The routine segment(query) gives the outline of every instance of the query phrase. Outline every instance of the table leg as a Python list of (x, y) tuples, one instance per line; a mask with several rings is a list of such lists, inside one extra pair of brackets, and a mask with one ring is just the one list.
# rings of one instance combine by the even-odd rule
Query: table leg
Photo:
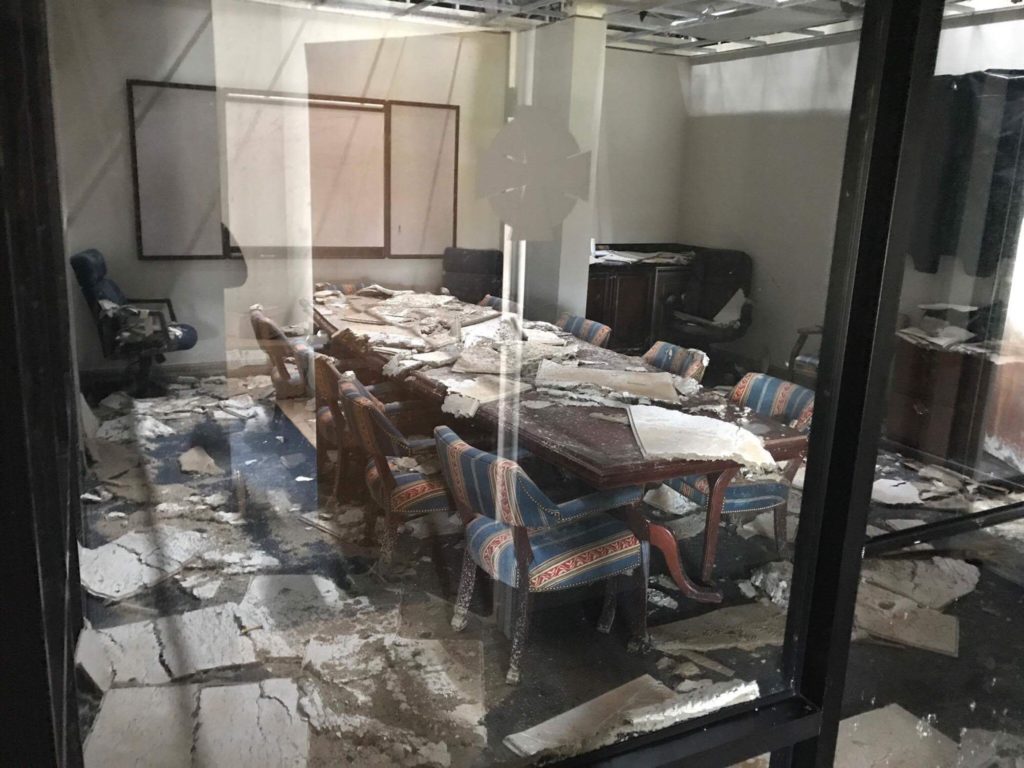
[(695, 583), (688, 577), (683, 569), (679, 555), (678, 543), (671, 531), (663, 526), (653, 523), (649, 523), (648, 532), (650, 544), (661, 552), (665, 560), (672, 579), (683, 595), (699, 602), (716, 603), (721, 602), (722, 594), (720, 590), (714, 587), (702, 586)]
[(708, 498), (704, 539), (704, 546), (701, 570), (701, 581), (709, 585), (713, 584), (711, 577), (717, 550), (717, 545), (726, 489), (739, 470), (738, 467), (707, 474), (708, 487)]

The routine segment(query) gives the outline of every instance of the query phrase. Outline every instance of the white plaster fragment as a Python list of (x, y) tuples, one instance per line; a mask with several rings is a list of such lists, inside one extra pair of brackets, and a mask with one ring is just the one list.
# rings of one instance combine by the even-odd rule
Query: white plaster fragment
[(144, 766), (148, 768), (192, 768), (193, 716), (199, 689), (191, 685), (164, 685), (155, 687), (114, 688), (105, 694), (99, 712), (84, 745), (84, 763), (87, 768), (114, 768), (118, 766)]
[(845, 719), (840, 722), (834, 768), (932, 768), (955, 765), (957, 757), (956, 744), (924, 720), (920, 720), (896, 704)]
[(784, 638), (785, 621), (786, 613), (774, 605), (758, 602), (716, 609), (696, 617), (657, 626), (651, 629), (651, 639), (655, 648), (663, 652), (675, 655), (685, 651), (705, 651), (726, 648), (749, 650), (768, 645), (781, 645)]
[(923, 606), (935, 609), (941, 609), (974, 590), (981, 574), (978, 568), (962, 560), (944, 557), (933, 557), (929, 559), (893, 559), (889, 558), (868, 560), (863, 564), (861, 578), (866, 582), (906, 597)]
[(958, 657), (959, 635), (958, 618), (919, 605), (910, 599), (869, 583), (862, 582), (859, 587), (855, 612), (855, 627), (873, 637), (906, 646), (931, 651), (953, 657)]
[(757, 435), (732, 423), (708, 417), (684, 413), (657, 406), (634, 405), (628, 408), (629, 418), (638, 444), (646, 457), (710, 460), (725, 459), (750, 467), (773, 469), (776, 464)]
[(224, 472), (209, 455), (202, 446), (194, 446), (179, 456), (179, 462), (182, 472), (193, 474), (218, 475), (224, 474)]
[(793, 564), (787, 560), (769, 563), (754, 570), (751, 576), (751, 583), (765, 593), (771, 602), (784, 610), (788, 608), (793, 574)]
[(902, 480), (886, 478), (878, 478), (872, 486), (872, 501), (889, 506), (897, 506), (920, 505), (922, 501), (919, 491), (912, 483)]
[(304, 768), (307, 762), (308, 742), (308, 727), (298, 712), (298, 690), (294, 681), (283, 679), (270, 679), (255, 683), (204, 688), (200, 693), (194, 757), (194, 765), (222, 768), (251, 768), (258, 765), (273, 766), (277, 768)]

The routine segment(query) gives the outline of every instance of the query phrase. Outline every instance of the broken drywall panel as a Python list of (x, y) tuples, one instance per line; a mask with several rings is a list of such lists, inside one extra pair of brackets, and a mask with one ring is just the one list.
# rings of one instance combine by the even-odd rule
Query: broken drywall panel
[(926, 559), (901, 559), (887, 558), (866, 560), (862, 567), (861, 580), (908, 598), (923, 606), (939, 610), (974, 590), (978, 583), (980, 572), (978, 568), (962, 560), (945, 557), (933, 557)]
[(657, 626), (651, 629), (651, 640), (656, 649), (675, 656), (683, 651), (706, 651), (725, 648), (749, 650), (768, 645), (781, 645), (784, 638), (786, 612), (771, 603), (754, 602), (746, 604), (715, 609), (696, 617)]
[(627, 711), (661, 703), (676, 698), (672, 689), (659, 682), (649, 675), (644, 675), (524, 731), (507, 735), (503, 741), (504, 745), (517, 755), (523, 757), (533, 757), (543, 754), (559, 753), (568, 754), (583, 751), (588, 743), (602, 735), (608, 728), (617, 723)]
[(114, 679), (114, 670), (112, 661), (107, 651), (107, 644), (99, 633), (89, 628), (85, 628), (80, 632), (75, 652), (75, 662), (101, 692), (109, 689)]
[(751, 583), (765, 594), (771, 602), (784, 610), (788, 608), (791, 587), (793, 575), (793, 564), (788, 561), (778, 561), (763, 565), (754, 570), (750, 578)]
[(909, 506), (920, 505), (922, 501), (919, 491), (916, 486), (908, 481), (888, 478), (878, 478), (873, 484), (871, 497), (874, 502), (889, 506)]
[(203, 671), (244, 666), (257, 662), (253, 642), (242, 633), (236, 614), (236, 604), (226, 603), (173, 616), (159, 618), (152, 622), (161, 650), (161, 662), (174, 680)]
[(93, 549), (79, 546), (79, 567), (82, 586), (93, 595), (112, 600), (124, 599), (151, 587), (178, 572), (190, 561), (210, 546), (200, 533), (159, 525), (152, 528), (129, 533), (113, 541)]
[(102, 700), (99, 712), (84, 744), (84, 765), (88, 768), (113, 768), (117, 766), (145, 766), (149, 768), (192, 768), (193, 718), (199, 693), (198, 687), (191, 685), (161, 685), (163, 686), (118, 688), (107, 691)]
[(467, 418), (474, 416), (480, 405), (525, 392), (531, 388), (529, 384), (514, 379), (485, 375), (470, 379), (459, 379), (453, 378), (441, 379), (441, 383), (446, 386), (448, 393), (442, 405), (441, 411), (460, 417)]
[(897, 704), (891, 704), (883, 708), (873, 710), (840, 721), (834, 768), (933, 768), (956, 765), (957, 747), (953, 741), (933, 727), (924, 719), (918, 719)]
[(200, 693), (194, 747), (194, 765), (222, 768), (249, 768), (260, 764), (277, 768), (303, 768), (307, 765), (308, 742), (308, 726), (298, 713), (298, 690), (294, 681), (285, 679), (268, 679), (259, 682), (238, 685), (205, 687)]
[(110, 684), (159, 685), (170, 681), (170, 674), (162, 661), (160, 644), (152, 621), (142, 621), (101, 629), (83, 630), (83, 637), (90, 635), (90, 645), (101, 649), (111, 671)]
[(224, 474), (224, 470), (219, 467), (202, 446), (194, 446), (180, 455), (179, 460), (180, 467), (182, 472), (192, 474), (201, 474), (214, 476)]
[(610, 370), (595, 368), (589, 366), (563, 365), (550, 360), (544, 360), (539, 365), (535, 380), (536, 386), (559, 389), (571, 389), (582, 386), (596, 387), (623, 396), (637, 398), (644, 397), (663, 402), (676, 403), (679, 399), (673, 380), (672, 374), (665, 372), (646, 372)]
[(729, 460), (748, 467), (772, 469), (776, 464), (758, 436), (740, 426), (713, 418), (685, 413), (657, 406), (633, 405), (628, 408), (631, 425), (638, 444), (646, 457), (706, 460)]
[(353, 634), (336, 636), (329, 639), (314, 638), (310, 640), (306, 647), (302, 663), (304, 668), (314, 671), (321, 679), (332, 684), (342, 686), (355, 681), (380, 675), (384, 670), (386, 662), (385, 652), (388, 644), (393, 636), (379, 634), (364, 638)]
[(906, 646), (934, 652), (953, 657), (958, 657), (959, 633), (958, 619), (929, 608), (921, 607), (911, 599), (863, 581), (859, 587), (855, 612), (855, 627), (876, 638)]
[(1022, 768), (1024, 764), (1024, 738), (1009, 733), (978, 729), (964, 729), (961, 733), (956, 768)]
[(722, 708), (758, 698), (760, 691), (756, 681), (742, 681), (738, 680), (711, 684), (692, 691), (684, 692), (664, 701), (631, 709), (625, 713), (624, 719), (629, 726), (629, 731), (648, 731), (659, 730), (668, 726), (704, 715)]

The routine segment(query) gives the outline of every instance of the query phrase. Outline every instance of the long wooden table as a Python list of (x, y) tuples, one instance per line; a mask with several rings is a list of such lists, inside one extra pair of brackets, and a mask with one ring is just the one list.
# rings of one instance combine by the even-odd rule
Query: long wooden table
[[(693, 583), (681, 566), (678, 543), (666, 527), (650, 524), (650, 543), (662, 552), (675, 583), (685, 595), (702, 602), (720, 602), (722, 592), (710, 582), (726, 489), (741, 467), (729, 460), (688, 460), (645, 457), (637, 444), (623, 408), (598, 405), (582, 406), (555, 404), (539, 409), (529, 407), (528, 402), (549, 399), (533, 389), (516, 397), (483, 404), (474, 417), (477, 422), (517, 438), (520, 445), (538, 457), (568, 471), (600, 491), (634, 485), (655, 486), (671, 478), (693, 475), (707, 475), (709, 488), (701, 572), (702, 584)], [(761, 437), (768, 452), (779, 462), (800, 456), (806, 446), (806, 436), (782, 424), (729, 405), (709, 413), (706, 406), (723, 402), (710, 392), (683, 399), (677, 407), (683, 411), (694, 411), (735, 423), (742, 416), (745, 427)], [(366, 341), (374, 326), (348, 322), (329, 306), (317, 305), (314, 310), (315, 324), (344, 347), (347, 356), (362, 356), (370, 367), (383, 368), (391, 355), (373, 349)], [(403, 381), (420, 395), (440, 401), (448, 394), (443, 380), (475, 378), (473, 374), (455, 374), (450, 367), (413, 370)], [(622, 355), (575, 339), (579, 347), (578, 360), (593, 367), (614, 370), (635, 370), (639, 365), (656, 372), (640, 358)]]

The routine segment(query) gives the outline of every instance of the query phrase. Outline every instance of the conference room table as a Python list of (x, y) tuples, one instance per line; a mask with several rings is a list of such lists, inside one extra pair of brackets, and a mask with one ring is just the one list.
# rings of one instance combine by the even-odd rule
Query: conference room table
[[(647, 521), (650, 544), (661, 552), (673, 581), (684, 595), (701, 602), (720, 602), (723, 593), (711, 580), (726, 489), (742, 467), (728, 459), (682, 459), (645, 456), (636, 440), (623, 403), (621, 407), (603, 404), (571, 405), (555, 401), (544, 392), (533, 388), (494, 401), (482, 403), (472, 418), (476, 424), (505, 435), (506, 444), (516, 444), (537, 457), (567, 471), (595, 489), (606, 490), (630, 486), (652, 488), (671, 478), (705, 474), (709, 483), (701, 565), (701, 584), (691, 579), (683, 569), (677, 540), (666, 527)], [(331, 338), (332, 348), (342, 350), (345, 357), (360, 359), (367, 369), (383, 371), (395, 352), (394, 343), (407, 336), (411, 342), (419, 336), (414, 329), (382, 325), (375, 317), (371, 323), (373, 301), (359, 300), (359, 312), (339, 303), (314, 303), (314, 324)], [(709, 416), (740, 425), (759, 436), (776, 463), (799, 457), (806, 449), (806, 436), (790, 427), (728, 403), (718, 392), (703, 390), (691, 396), (681, 396), (673, 408)], [(449, 364), (436, 367), (424, 367), (405, 373), (401, 382), (419, 397), (443, 402), (453, 381), (465, 381), (481, 375), (454, 372)], [(628, 356), (574, 338), (579, 366), (614, 371), (658, 371), (638, 357)], [(485, 313), (464, 307), (481, 329), (500, 321), (500, 312)], [(464, 326), (459, 333), (473, 334), (474, 326)]]

